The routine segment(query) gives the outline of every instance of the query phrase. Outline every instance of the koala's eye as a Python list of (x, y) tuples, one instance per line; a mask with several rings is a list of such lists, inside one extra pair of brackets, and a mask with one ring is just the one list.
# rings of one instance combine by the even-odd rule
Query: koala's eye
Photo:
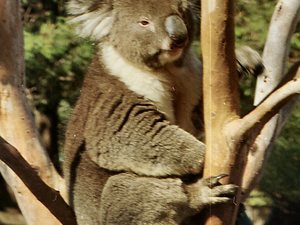
[(139, 20), (139, 25), (143, 27), (148, 27), (150, 24), (150, 22), (146, 20), (141, 20), (140, 22)]

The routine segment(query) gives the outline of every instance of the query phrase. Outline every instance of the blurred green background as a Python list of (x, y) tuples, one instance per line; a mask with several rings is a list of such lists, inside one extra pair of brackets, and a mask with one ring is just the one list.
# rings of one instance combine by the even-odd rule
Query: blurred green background
[[(45, 145), (52, 159), (59, 170), (62, 159), (61, 154), (63, 147), (64, 132), (69, 115), (79, 93), (83, 76), (92, 57), (95, 45), (89, 41), (78, 38), (67, 23), (65, 4), (65, 0), (22, 0), (23, 6), (26, 72), (26, 79), (29, 99), (33, 109), (35, 117)], [(272, 213), (267, 213), (262, 224), (269, 224), (292, 225), (299, 224), (300, 216), (300, 106), (296, 107), (276, 143), (274, 147), (260, 184), (247, 201), (247, 205), (255, 209), (267, 209)], [(238, 0), (236, 6), (236, 39), (237, 45), (248, 45), (262, 53), (265, 42), (269, 24), (276, 2), (275, 0)], [(242, 111), (246, 112), (252, 109), (253, 93), (255, 86), (255, 77), (244, 77), (241, 83)], [(300, 59), (300, 24), (298, 24), (297, 30), (292, 39), (288, 65)], [(5, 207), (8, 203), (1, 198), (0, 203), (1, 208)], [(200, 46), (196, 42), (194, 46)]]

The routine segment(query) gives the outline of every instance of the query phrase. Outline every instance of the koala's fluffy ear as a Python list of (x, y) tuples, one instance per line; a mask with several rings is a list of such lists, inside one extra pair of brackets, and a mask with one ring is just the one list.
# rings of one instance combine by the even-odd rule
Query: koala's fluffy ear
[(77, 25), (76, 32), (82, 37), (89, 37), (95, 40), (99, 40), (105, 36), (108, 35), (112, 27), (114, 20), (112, 0), (69, 0), (67, 7), (68, 13), (73, 16), (70, 22)]

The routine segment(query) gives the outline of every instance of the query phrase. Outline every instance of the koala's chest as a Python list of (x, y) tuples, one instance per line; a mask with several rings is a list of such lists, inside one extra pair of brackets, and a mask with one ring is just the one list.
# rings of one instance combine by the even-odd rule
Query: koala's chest
[(185, 76), (191, 72), (184, 69), (176, 69), (175, 67), (168, 70), (164, 70), (157, 72), (146, 71), (136, 67), (128, 62), (116, 51), (110, 47), (103, 48), (103, 63), (110, 74), (116, 77), (121, 81), (132, 91), (152, 101), (160, 112), (164, 113), (170, 122), (178, 125), (189, 132), (193, 133), (193, 126), (191, 120), (193, 108), (199, 99), (196, 88), (197, 84), (193, 76)]
[[(196, 132), (192, 120), (192, 115), (194, 108), (198, 103), (199, 99), (198, 90), (194, 81), (187, 78), (177, 79), (169, 82), (143, 74), (142, 75), (141, 79), (135, 79), (135, 82), (128, 83), (128, 88), (138, 94), (143, 96), (147, 99), (151, 100), (156, 106), (159, 111), (165, 114), (167, 118), (172, 124), (176, 124), (183, 129), (193, 134)], [(175, 77), (176, 75), (172, 74), (167, 75)]]
[[(161, 77), (139, 71), (140, 72), (134, 73), (129, 73), (132, 75), (130, 77), (126, 76), (119, 76), (119, 79), (124, 82), (129, 89), (137, 94), (142, 96), (147, 99), (152, 101), (160, 112), (162, 112), (172, 124), (176, 124), (187, 131), (194, 134), (194, 126), (191, 119), (192, 117), (192, 112), (194, 108), (197, 103), (198, 97), (196, 93), (196, 88), (193, 82), (183, 78), (183, 80), (178, 79), (171, 82), (166, 80), (160, 79)], [(170, 76), (176, 76), (173, 74), (167, 74)]]

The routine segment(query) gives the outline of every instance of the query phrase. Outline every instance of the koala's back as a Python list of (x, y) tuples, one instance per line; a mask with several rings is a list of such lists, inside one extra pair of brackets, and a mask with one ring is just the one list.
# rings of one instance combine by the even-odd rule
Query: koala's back
[[(107, 180), (112, 174), (112, 172), (101, 168), (89, 158), (86, 152), (84, 134), (88, 115), (93, 108), (100, 97), (105, 99), (105, 93), (110, 92), (120, 91), (122, 87), (115, 87), (122, 84), (110, 76), (106, 76), (97, 57), (93, 62), (85, 78), (82, 89), (82, 94), (78, 100), (68, 125), (66, 135), (64, 161), (64, 173), (69, 191), (69, 201), (72, 207), (74, 207), (77, 216), (80, 215), (80, 218), (77, 218), (80, 224), (100, 224), (98, 218), (102, 189)], [(98, 122), (103, 119), (98, 118)], [(108, 95), (106, 99), (110, 99)], [(102, 136), (106, 134), (98, 134)]]

